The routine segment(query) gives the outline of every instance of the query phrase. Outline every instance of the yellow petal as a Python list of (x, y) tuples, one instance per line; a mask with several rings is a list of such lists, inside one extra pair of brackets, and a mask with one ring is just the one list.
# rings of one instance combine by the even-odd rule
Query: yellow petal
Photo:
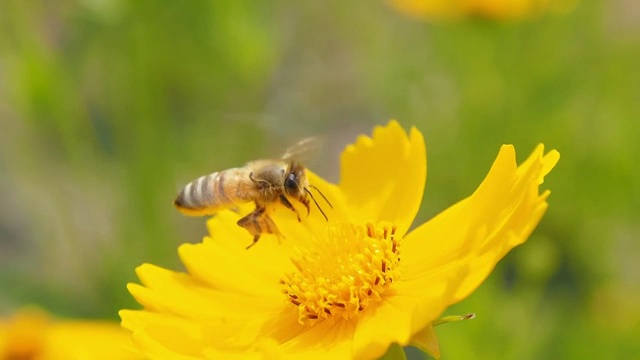
[[(186, 320), (182, 318), (144, 311), (125, 311), (120, 312), (123, 327), (134, 330), (133, 338), (141, 354), (145, 355), (144, 359), (174, 359), (183, 360), (208, 359), (280, 359), (279, 353), (274, 341), (270, 339), (258, 339), (253, 335), (253, 341), (242, 346), (237, 346), (232, 341), (245, 335), (237, 332), (239, 328), (231, 324), (227, 326), (217, 326), (224, 331), (205, 325), (198, 325), (197, 322)], [(264, 356), (262, 352), (268, 352), (275, 356)], [(208, 332), (212, 330), (217, 331), (217, 335)], [(231, 343), (224, 341), (231, 339)]]
[(134, 349), (134, 345), (128, 332), (120, 327), (117, 323), (113, 323), (105, 321), (62, 321), (53, 324), (47, 337), (48, 358), (55, 359), (70, 359), (74, 360), (87, 359), (141, 359)]
[(545, 174), (553, 168), (559, 157), (555, 150), (543, 157), (543, 146), (538, 146), (529, 159), (520, 166), (516, 167), (514, 147), (505, 145), (502, 148), (489, 173), (481, 185), (472, 196), (451, 207), (416, 229), (406, 237), (403, 250), (406, 271), (416, 277), (423, 277), (427, 279), (429, 275), (454, 260), (463, 261), (466, 275), (459, 284), (450, 302), (454, 303), (465, 297), (484, 281), (497, 262), (513, 247), (525, 241), (540, 220), (547, 206), (546, 199), (548, 191), (540, 195), (538, 188)]
[(18, 311), (12, 318), (7, 321), (0, 320), (0, 359), (67, 359), (71, 360), (90, 359), (120, 359), (124, 360), (140, 358), (134, 350), (130, 334), (116, 323), (106, 321), (84, 320), (62, 320), (50, 318), (46, 312), (36, 307), (28, 307)]
[(259, 314), (272, 311), (282, 305), (280, 295), (269, 302), (267, 297), (256, 304), (255, 297), (235, 292), (226, 292), (210, 288), (186, 274), (166, 270), (146, 263), (135, 270), (144, 286), (129, 283), (128, 288), (130, 292), (145, 309), (173, 314), (192, 319), (207, 320), (227, 318), (233, 315), (239, 315), (243, 317), (255, 317)]
[(392, 343), (397, 343), (403, 346), (408, 344), (411, 336), (412, 320), (412, 310), (416, 305), (415, 299), (403, 296), (391, 295), (382, 302), (379, 306), (368, 309), (361, 316), (358, 322), (354, 336), (354, 358), (359, 359), (372, 359), (382, 357)]
[(245, 247), (252, 242), (252, 238), (246, 231), (235, 224), (241, 216), (231, 211), (222, 211), (212, 218), (208, 223), (211, 235), (200, 244), (185, 244), (180, 246), (179, 250), (180, 258), (191, 276), (215, 289), (256, 296), (280, 296), (279, 280), (281, 276), (291, 265), (287, 256), (289, 247), (281, 246), (276, 238), (265, 238), (260, 240), (258, 244), (249, 249)]
[(170, 350), (165, 347), (165, 343), (154, 338), (144, 331), (140, 333), (134, 333), (132, 336), (133, 341), (135, 342), (143, 355), (140, 359), (151, 360), (162, 360), (166, 359), (179, 360), (200, 360), (204, 357), (198, 356), (184, 355)]
[(428, 325), (422, 330), (416, 334), (414, 336), (411, 341), (411, 345), (412, 345), (423, 351), (427, 353), (431, 356), (436, 359), (440, 359), (440, 353), (439, 342), (436, 335), (433, 325)]
[[(252, 350), (246, 351), (226, 351), (218, 349), (210, 348), (204, 350), (202, 359), (219, 360), (219, 359), (232, 360), (254, 360), (281, 359), (281, 357), (272, 357), (264, 356), (261, 349)], [(261, 341), (262, 343), (266, 341)]]
[(391, 121), (387, 126), (374, 128), (373, 137), (360, 136), (354, 144), (347, 146), (341, 157), (341, 179), (339, 187), (343, 192), (354, 221), (358, 223), (388, 221), (397, 225), (399, 234), (404, 235), (409, 228), (420, 206), (426, 179), (426, 151), (422, 134), (414, 128), (407, 134), (397, 121)]
[(464, 259), (453, 260), (437, 268), (428, 271), (414, 272), (405, 271), (396, 286), (396, 294), (400, 296), (413, 297), (416, 302), (416, 309), (413, 314), (413, 322), (412, 331), (415, 332), (423, 328), (428, 324), (432, 323), (449, 304), (449, 300), (458, 289), (458, 285), (463, 279), (466, 274), (468, 266)]
[[(325, 180), (310, 170), (307, 169), (307, 176), (309, 183), (317, 188), (321, 194), (311, 189), (313, 196), (329, 219), (345, 219), (348, 215), (349, 211), (341, 190), (338, 186)], [(312, 219), (319, 220), (321, 225), (326, 225), (326, 220), (320, 214), (313, 201), (311, 204), (311, 214), (313, 214)]]
[(133, 331), (133, 338), (141, 353), (146, 355), (150, 358), (161, 359), (188, 359), (199, 358), (203, 349), (201, 328), (193, 322), (173, 315), (141, 311), (121, 310), (119, 314), (122, 320), (121, 325), (125, 328)]
[[(477, 222), (486, 228), (476, 233), (482, 240), (474, 242), (479, 245), (475, 253), (469, 255), (468, 264), (468, 273), (452, 300), (456, 302), (466, 297), (480, 285), (493, 269), (499, 260), (514, 247), (525, 242), (540, 221), (548, 206), (546, 200), (550, 193), (548, 190), (539, 195), (539, 185), (543, 182), (543, 178), (553, 167), (559, 159), (559, 153), (553, 150), (545, 157), (543, 145), (539, 145), (527, 161), (516, 170), (516, 179), (507, 193), (502, 189), (492, 188), (486, 198), (477, 199), (473, 196), (472, 211), (476, 212), (480, 209), (491, 209)], [(506, 200), (501, 205), (495, 206), (500, 201), (490, 200), (499, 196), (503, 193)], [(487, 202), (494, 204), (492, 209)]]
[(352, 343), (354, 328), (352, 322), (340, 321), (334, 323), (330, 321), (323, 321), (323, 322), (305, 330), (281, 345), (280, 349), (285, 356), (284, 359), (306, 359), (310, 360), (339, 359), (348, 359), (352, 357)]
[[(254, 339), (252, 343), (242, 348), (236, 348), (218, 344), (214, 342), (210, 343), (206, 342), (210, 339), (203, 340), (209, 345), (203, 352), (204, 358), (214, 360), (223, 359), (227, 359), (231, 360), (235, 359), (242, 360), (248, 359), (265, 360), (278, 360), (285, 359), (286, 357), (278, 343), (273, 339), (265, 337), (259, 337), (261, 338)], [(225, 335), (233, 337), (237, 337), (232, 333), (233, 328), (226, 330)]]
[(17, 312), (11, 319), (0, 319), (0, 358), (28, 358), (33, 357), (46, 351), (46, 335), (52, 321), (47, 313), (38, 307), (27, 307)]

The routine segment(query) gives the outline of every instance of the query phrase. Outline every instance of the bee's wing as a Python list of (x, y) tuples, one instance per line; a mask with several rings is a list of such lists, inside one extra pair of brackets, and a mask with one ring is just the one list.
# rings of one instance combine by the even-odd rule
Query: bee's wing
[(286, 161), (294, 159), (298, 159), (302, 157), (302, 155), (312, 153), (314, 149), (320, 149), (322, 140), (318, 137), (308, 137), (301, 140), (289, 148), (281, 158)]

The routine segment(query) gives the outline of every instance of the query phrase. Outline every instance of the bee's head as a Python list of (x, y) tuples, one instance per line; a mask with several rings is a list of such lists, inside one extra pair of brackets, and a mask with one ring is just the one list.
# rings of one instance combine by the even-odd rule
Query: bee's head
[(285, 174), (284, 185), (284, 189), (286, 194), (294, 198), (298, 199), (304, 196), (304, 192), (306, 185), (306, 179), (304, 167), (300, 164), (293, 162), (289, 166)]
[(308, 212), (310, 211), (309, 198), (310, 198), (318, 208), (323, 217), (328, 221), (328, 217), (327, 216), (317, 202), (313, 195), (308, 188), (313, 188), (318, 192), (331, 208), (334, 208), (331, 204), (318, 188), (312, 185), (310, 185), (306, 175), (304, 167), (300, 163), (291, 162), (285, 174), (284, 185), (284, 190), (287, 195), (297, 199), (305, 205)]

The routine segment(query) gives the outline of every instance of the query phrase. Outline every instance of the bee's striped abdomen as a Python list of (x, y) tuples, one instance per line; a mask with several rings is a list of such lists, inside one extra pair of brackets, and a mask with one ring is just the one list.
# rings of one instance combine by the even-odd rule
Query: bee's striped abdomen
[(221, 206), (229, 205), (232, 201), (225, 193), (224, 185), (226, 176), (225, 171), (222, 171), (203, 176), (187, 184), (174, 201), (175, 206), (186, 213), (205, 214), (216, 211)]

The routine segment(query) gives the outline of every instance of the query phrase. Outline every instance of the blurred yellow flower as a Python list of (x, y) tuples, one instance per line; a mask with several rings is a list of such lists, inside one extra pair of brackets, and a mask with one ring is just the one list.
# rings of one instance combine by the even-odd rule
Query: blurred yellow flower
[(52, 320), (44, 311), (34, 308), (22, 310), (10, 319), (0, 320), (0, 359), (14, 360), (74, 360), (89, 359), (93, 360), (108, 359), (140, 359), (141, 357), (132, 351), (133, 345), (130, 335), (115, 323), (104, 321), (72, 320)]
[(460, 0), (454, 1), (432, 0), (387, 0), (393, 7), (405, 14), (421, 18), (452, 18), (464, 16), (472, 16), (503, 20), (515, 19), (519, 19), (538, 15), (545, 12), (565, 12), (575, 6), (576, 0)]
[(272, 208), (272, 217), (285, 237), (279, 242), (275, 237), (265, 236), (251, 250), (244, 250), (252, 237), (235, 223), (242, 215), (224, 210), (208, 221), (209, 235), (202, 243), (181, 245), (179, 253), (187, 273), (176, 272), (145, 264), (136, 269), (143, 285), (129, 284), (128, 289), (145, 310), (121, 310), (122, 326), (131, 330), (141, 353), (151, 359), (284, 358), (307, 359), (372, 359), (382, 356), (391, 344), (414, 344), (438, 357), (438, 346), (433, 329), (434, 322), (449, 305), (462, 300), (481, 284), (501, 258), (513, 247), (524, 242), (540, 220), (547, 207), (548, 190), (539, 195), (538, 187), (560, 157), (556, 150), (543, 155), (543, 146), (539, 145), (528, 159), (518, 168), (513, 146), (503, 145), (487, 177), (474, 194), (408, 233), (421, 202), (426, 176), (426, 152), (422, 134), (414, 128), (407, 134), (395, 120), (385, 126), (376, 128), (372, 137), (362, 136), (346, 148), (341, 157), (341, 180), (339, 185), (330, 184), (309, 171), (310, 182), (319, 188), (334, 206), (327, 210), (328, 222), (313, 208), (308, 219), (298, 222), (294, 213), (282, 207)]

